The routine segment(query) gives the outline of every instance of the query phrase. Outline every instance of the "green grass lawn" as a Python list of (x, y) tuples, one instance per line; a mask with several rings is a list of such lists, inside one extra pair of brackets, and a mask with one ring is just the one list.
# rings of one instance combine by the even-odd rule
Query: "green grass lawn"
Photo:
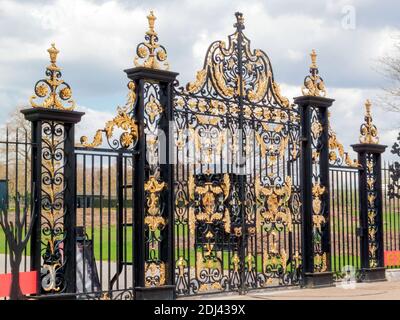
[[(117, 261), (117, 231), (115, 226), (111, 226), (110, 228), (93, 228), (95, 229), (88, 228), (86, 229), (89, 239), (93, 239), (94, 247), (94, 253), (96, 261), (106, 261), (109, 259), (114, 262)], [(359, 257), (351, 256), (335, 256), (331, 262), (336, 270), (340, 270), (343, 266), (350, 265), (360, 265)], [(124, 260), (130, 262), (132, 261), (133, 252), (132, 241), (132, 228), (126, 228), (126, 232), (123, 236), (124, 241), (123, 252)], [(196, 252), (194, 248), (184, 250), (180, 247), (180, 251), (176, 250), (175, 254), (177, 259), (182, 254), (187, 261), (188, 259), (191, 266), (195, 266), (196, 256)], [(224, 251), (222, 257), (224, 268), (228, 270), (232, 253)], [(0, 229), (0, 253), (3, 254), (6, 252), (5, 234)], [(257, 255), (257, 270), (261, 273), (262, 265), (262, 259), (261, 255)], [(187, 232), (187, 226), (181, 226), (176, 228), (175, 231), (180, 233)], [(392, 232), (396, 233), (399, 229), (398, 225), (392, 223)], [(387, 216), (386, 219), (391, 218), (392, 220), (397, 222), (399, 220), (393, 220), (395, 216), (399, 218), (397, 214), (392, 213), (392, 217)], [(28, 243), (26, 251), (26, 255), (30, 255), (30, 247)], [(386, 225), (385, 230), (388, 230), (389, 225)], [(387, 212), (386, 215), (390, 215)]]

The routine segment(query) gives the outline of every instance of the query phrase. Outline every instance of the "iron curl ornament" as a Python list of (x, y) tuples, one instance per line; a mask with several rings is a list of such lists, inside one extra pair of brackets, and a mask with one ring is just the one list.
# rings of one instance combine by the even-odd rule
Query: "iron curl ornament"
[[(50, 65), (46, 67), (46, 73), (47, 78), (37, 81), (34, 87), (35, 94), (31, 96), (30, 103), (32, 107), (41, 107), (50, 109), (67, 110), (71, 111), (75, 109), (76, 105), (75, 101), (72, 98), (72, 90), (69, 84), (62, 80), (62, 75), (61, 70), (57, 65), (57, 56), (60, 51), (56, 48), (54, 43), (52, 43), (50, 48), (47, 50), (50, 56)], [(43, 101), (37, 104), (35, 100), (39, 98)]]
[(316, 59), (317, 55), (314, 48), (310, 54), (311, 57), (310, 74), (306, 76), (304, 80), (304, 84), (302, 88), (302, 94), (308, 96), (321, 96), (325, 97), (326, 96), (326, 92), (325, 85), (323, 79), (319, 76), (319, 72), (318, 67), (316, 63)]
[(371, 104), (370, 100), (367, 99), (365, 103), (365, 116), (364, 118), (365, 122), (361, 125), (360, 130), (360, 143), (365, 144), (376, 144), (379, 142), (378, 131), (376, 126), (372, 123), (371, 108), (372, 104)]
[[(117, 115), (111, 120), (106, 122), (104, 129), (97, 130), (91, 143), (86, 135), (80, 138), (81, 145), (88, 148), (94, 148), (100, 146), (103, 142), (103, 134), (104, 132), (109, 146), (114, 149), (117, 149), (121, 147), (127, 149), (135, 147), (138, 141), (139, 134), (137, 122), (133, 115), (137, 100), (136, 87), (135, 82), (131, 81), (127, 84), (128, 89), (127, 100), (124, 106), (117, 108)], [(123, 131), (118, 139), (113, 139), (114, 131), (115, 127), (123, 130)]]
[(155, 21), (157, 19), (151, 10), (150, 13), (147, 17), (149, 26), (149, 29), (146, 33), (145, 38), (145, 42), (139, 43), (136, 49), (136, 56), (134, 59), (134, 65), (138, 67), (140, 66), (153, 69), (158, 69), (169, 70), (169, 64), (167, 60), (167, 53), (165, 47), (159, 44), (158, 43), (158, 36), (154, 29)]

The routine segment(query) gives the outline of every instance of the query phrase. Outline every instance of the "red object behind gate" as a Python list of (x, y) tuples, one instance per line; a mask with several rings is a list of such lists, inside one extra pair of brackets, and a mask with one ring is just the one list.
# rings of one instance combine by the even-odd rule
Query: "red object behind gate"
[[(29, 294), (33, 294), (37, 293), (37, 271), (32, 271), (30, 272), (20, 272), (20, 284), (22, 293), (26, 295)], [(10, 293), (12, 276), (10, 272), (7, 274), (0, 274), (0, 297), (8, 297)]]
[(384, 251), (384, 263), (385, 267), (389, 267), (400, 266), (400, 251), (398, 250), (392, 250), (388, 251)]

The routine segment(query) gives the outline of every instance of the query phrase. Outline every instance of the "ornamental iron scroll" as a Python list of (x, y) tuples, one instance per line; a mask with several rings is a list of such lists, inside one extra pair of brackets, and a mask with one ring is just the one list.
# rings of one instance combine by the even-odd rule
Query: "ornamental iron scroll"
[(66, 214), (66, 208), (64, 202), (65, 183), (64, 170), (66, 164), (66, 160), (64, 152), (64, 143), (66, 139), (66, 132), (63, 124), (51, 121), (46, 121), (42, 123), (42, 144), (41, 193), (41, 230), (42, 252), (43, 263), (41, 277), (41, 286), (43, 291), (49, 293), (58, 293), (63, 292), (66, 288), (66, 283), (67, 279), (64, 278), (64, 269), (68, 258), (64, 252), (64, 246), (66, 235), (64, 228), (64, 218)]
[(325, 97), (326, 96), (326, 92), (325, 85), (323, 79), (319, 76), (319, 72), (318, 67), (316, 63), (316, 59), (317, 55), (314, 48), (310, 54), (311, 60), (310, 70), (310, 74), (306, 76), (304, 80), (304, 84), (302, 88), (302, 94), (306, 96), (321, 96)]
[(159, 138), (159, 123), (162, 117), (164, 109), (160, 101), (160, 85), (156, 83), (145, 82), (143, 88), (143, 94), (144, 116), (143, 120), (144, 128), (144, 135), (143, 139), (146, 147), (146, 179), (144, 184), (145, 200), (144, 212), (145, 238), (145, 244), (148, 249), (145, 258), (145, 287), (152, 287), (165, 285), (166, 281), (167, 263), (161, 255), (161, 247), (163, 241), (167, 241), (164, 237), (162, 231), (168, 223), (165, 214), (167, 184), (160, 175)]
[(366, 155), (366, 175), (367, 197), (367, 217), (368, 239), (368, 259), (369, 267), (372, 268), (378, 267), (378, 263), (379, 259), (378, 254), (378, 248), (380, 244), (378, 238), (378, 231), (379, 227), (378, 222), (378, 210), (377, 203), (378, 193), (376, 181), (377, 181), (377, 165), (376, 160), (374, 154), (368, 153)]
[(371, 109), (372, 103), (368, 100), (366, 100), (365, 105), (365, 116), (364, 118), (365, 122), (361, 125), (360, 130), (360, 143), (367, 144), (376, 144), (379, 142), (378, 131), (376, 126), (372, 123)]
[(152, 10), (147, 17), (149, 26), (149, 29), (146, 33), (145, 38), (145, 42), (140, 43), (137, 47), (136, 52), (137, 55), (134, 60), (134, 65), (138, 67), (138, 66), (142, 66), (147, 68), (156, 69), (160, 69), (169, 70), (169, 64), (167, 61), (167, 54), (166, 50), (162, 45), (158, 44), (158, 36), (154, 29), (154, 26), (156, 18)]
[[(269, 58), (262, 50), (258, 49), (252, 51), (250, 47), (250, 40), (243, 35), (242, 31), (244, 28), (244, 20), (241, 13), (236, 13), (237, 20), (235, 33), (229, 36), (228, 47), (224, 41), (216, 41), (211, 44), (207, 51), (206, 57), (204, 62), (203, 69), (197, 72), (196, 80), (187, 84), (185, 89), (180, 87), (179, 92), (206, 98), (221, 98), (233, 101), (237, 100), (237, 97), (242, 96), (248, 103), (255, 104), (264, 104), (271, 103), (276, 106), (291, 109), (292, 106), (287, 98), (281, 95), (280, 86), (274, 80), (272, 68)], [(203, 99), (195, 100), (188, 106), (195, 111), (200, 111), (201, 113), (225, 115), (225, 114), (236, 115), (239, 113), (239, 106), (234, 106), (228, 110), (226, 105), (216, 103), (208, 105)], [(272, 114), (272, 110), (260, 108), (253, 110), (247, 108), (245, 112), (248, 116), (255, 115), (260, 119), (264, 117), (280, 120), (280, 114)], [(241, 69), (237, 68), (240, 61)]]
[[(34, 87), (35, 94), (31, 96), (30, 101), (31, 106), (36, 108), (40, 107), (52, 109), (67, 110), (74, 110), (76, 106), (75, 102), (72, 98), (72, 91), (70, 86), (61, 78), (62, 76), (61, 69), (56, 65), (58, 52), (60, 51), (56, 48), (54, 43), (52, 43), (50, 48), (47, 50), (50, 56), (50, 65), (46, 67), (46, 73), (47, 78), (37, 81)], [(42, 99), (42, 103), (36, 103), (35, 99)]]
[(322, 245), (324, 230), (328, 223), (326, 215), (327, 206), (325, 202), (326, 186), (321, 184), (320, 159), (321, 152), (324, 147), (324, 143), (322, 138), (323, 128), (321, 109), (311, 106), (311, 138), (312, 160), (312, 232), (314, 263), (313, 268), (314, 272), (323, 272), (327, 271), (327, 252), (324, 251)]
[[(89, 148), (94, 148), (103, 144), (103, 133), (105, 133), (108, 145), (115, 150), (120, 148), (129, 149), (134, 149), (138, 141), (139, 137), (138, 126), (134, 115), (137, 102), (137, 91), (135, 82), (131, 81), (127, 85), (128, 89), (127, 100), (124, 106), (117, 108), (117, 116), (111, 120), (106, 122), (104, 129), (97, 130), (92, 142), (88, 142), (87, 136), (82, 136), (80, 140), (82, 146)], [(119, 139), (113, 139), (115, 127), (124, 130), (120, 135)]]
[(355, 159), (351, 159), (348, 153), (344, 151), (343, 145), (338, 139), (335, 131), (331, 128), (330, 119), (330, 112), (328, 112), (328, 134), (329, 156), (329, 165), (342, 165), (344, 164), (350, 167), (359, 168), (360, 166), (359, 162)]
[[(261, 50), (251, 48), (249, 39), (243, 34), (244, 20), (242, 13), (236, 13), (235, 32), (228, 37), (228, 41), (215, 41), (208, 47), (202, 69), (197, 72), (196, 79), (183, 87), (176, 81), (174, 86), (173, 107), (176, 164), (175, 169), (174, 194), (176, 259), (175, 279), (177, 294), (195, 294), (201, 292), (233, 290), (245, 291), (252, 288), (299, 283), (301, 271), (301, 243), (296, 240), (301, 231), (301, 208), (299, 182), (300, 138), (300, 117), (297, 105), (293, 105), (281, 92), (279, 85), (275, 82), (269, 57)], [(290, 196), (281, 194), (283, 190), (289, 191)], [(272, 212), (277, 205), (279, 213)], [(262, 188), (268, 196), (261, 195)]]

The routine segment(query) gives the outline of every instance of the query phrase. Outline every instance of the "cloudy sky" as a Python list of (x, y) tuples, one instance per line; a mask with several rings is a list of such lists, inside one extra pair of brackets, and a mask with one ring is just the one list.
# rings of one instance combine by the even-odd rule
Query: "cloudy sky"
[[(325, 80), (329, 96), (336, 100), (331, 110), (333, 127), (346, 147), (358, 141), (358, 128), (363, 119), (363, 106), (366, 98), (376, 101), (386, 83), (383, 77), (376, 71), (378, 58), (393, 51), (394, 36), (400, 33), (400, 2), (396, 0), (258, 0), (193, 0), (189, 1), (167, 0), (137, 1), (131, 0), (109, 1), (79, 0), (22, 0), (16, 1), (0, 0), (0, 100), (3, 111), (0, 123), (4, 123), (17, 105), (25, 105), (33, 91), (34, 83), (43, 77), (48, 60), (47, 49), (53, 41), (60, 51), (58, 65), (62, 67), (64, 80), (70, 84), (79, 109), (88, 112), (79, 128), (81, 133), (92, 133), (114, 114), (115, 107), (124, 103), (127, 79), (123, 70), (133, 66), (136, 45), (142, 40), (147, 27), (146, 15), (152, 9), (157, 17), (156, 27), (161, 43), (167, 48), (171, 71), (180, 72), (179, 80), (182, 84), (194, 78), (196, 70), (201, 68), (207, 47), (214, 40), (224, 39), (233, 32), (234, 11), (242, 11), (245, 18), (245, 33), (252, 41), (252, 47), (264, 50), (270, 58), (274, 69), (275, 80), (280, 83), (284, 94), (290, 98), (300, 95), (300, 88), (309, 66), (309, 53), (314, 47), (318, 54), (318, 63), (321, 75)], [(374, 120), (379, 129), (382, 143), (392, 145), (399, 129), (400, 115), (386, 112), (375, 103), (373, 111)]]

